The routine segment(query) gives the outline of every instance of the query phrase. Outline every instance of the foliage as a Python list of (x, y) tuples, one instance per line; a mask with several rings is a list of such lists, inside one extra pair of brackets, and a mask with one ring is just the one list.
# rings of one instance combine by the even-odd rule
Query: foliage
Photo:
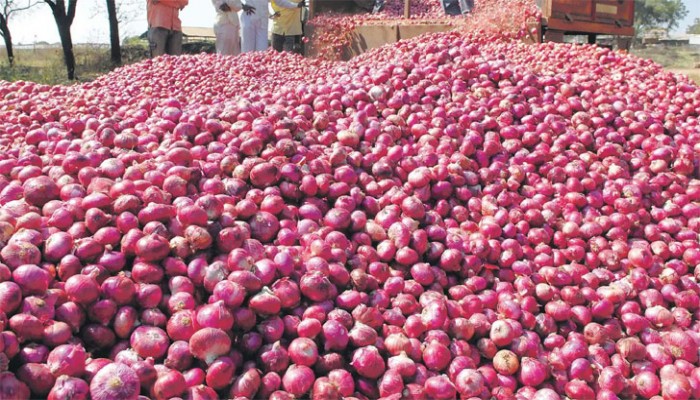
[(700, 18), (695, 18), (694, 22), (687, 28), (686, 33), (691, 34), (700, 34)]
[(642, 33), (651, 28), (664, 28), (670, 30), (678, 26), (679, 22), (689, 13), (682, 0), (635, 0), (635, 27), (638, 33)]

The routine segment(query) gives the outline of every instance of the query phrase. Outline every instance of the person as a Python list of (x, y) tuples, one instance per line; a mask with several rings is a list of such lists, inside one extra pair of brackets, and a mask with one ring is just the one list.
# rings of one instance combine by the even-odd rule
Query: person
[(447, 15), (457, 15), (470, 13), (474, 7), (473, 0), (442, 0), (443, 9)]
[(243, 10), (244, 14), (252, 12), (254, 9), (247, 5), (243, 5), (240, 0), (211, 0), (217, 12), (217, 18), (214, 27), (216, 38), (216, 52), (223, 55), (236, 55), (240, 53), (240, 26), (239, 22), (238, 11)]
[(301, 37), (303, 33), (302, 26), (302, 9), (305, 5), (305, 0), (272, 0), (271, 5), (274, 12), (272, 18), (273, 22), (272, 35), (272, 47), (277, 51), (291, 51), (301, 53)]
[(156, 57), (164, 54), (177, 55), (182, 54), (182, 28), (179, 13), (184, 7), (188, 5), (188, 0), (147, 0), (147, 7), (148, 35), (151, 57)]
[(269, 47), (268, 36), (268, 27), (269, 13), (268, 8), (269, 0), (245, 0), (245, 4), (252, 8), (253, 12), (247, 13), (245, 12), (240, 15), (241, 35), (241, 51), (244, 53), (254, 51), (264, 51)]

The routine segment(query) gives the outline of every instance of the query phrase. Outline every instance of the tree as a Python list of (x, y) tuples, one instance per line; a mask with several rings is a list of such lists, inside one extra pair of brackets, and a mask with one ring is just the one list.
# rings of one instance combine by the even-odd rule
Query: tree
[(120, 65), (122, 61), (121, 49), (119, 33), (119, 24), (115, 0), (106, 0), (110, 32), (111, 61), (113, 65)]
[(639, 34), (651, 28), (663, 28), (670, 30), (678, 26), (679, 22), (689, 13), (682, 0), (635, 0), (635, 28)]
[(17, 0), (0, 0), (0, 35), (4, 39), (9, 65), (12, 66), (14, 62), (13, 46), (11, 34), (9, 27), (9, 22), (11, 15), (17, 12), (27, 10), (37, 4), (37, 1), (28, 0), (21, 2)]
[(71, 33), (70, 29), (74, 19), (76, 10), (77, 0), (68, 0), (68, 7), (66, 8), (65, 0), (43, 0), (51, 8), (58, 30), (62, 46), (67, 72), (68, 79), (71, 80), (75, 79), (75, 58), (73, 48)]
[(700, 18), (695, 18), (695, 19), (692, 25), (691, 25), (687, 28), (686, 33), (691, 34), (700, 34)]

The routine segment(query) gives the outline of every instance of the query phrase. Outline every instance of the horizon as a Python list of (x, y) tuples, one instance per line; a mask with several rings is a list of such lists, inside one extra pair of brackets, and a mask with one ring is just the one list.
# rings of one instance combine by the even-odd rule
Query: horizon
[[(60, 42), (55, 22), (48, 6), (40, 3), (28, 13), (15, 15), (10, 19), (9, 24), (15, 46), (28, 46), (45, 43), (53, 45)], [(74, 44), (109, 44), (109, 30), (104, 3), (92, 3), (92, 7), (84, 6), (77, 8), (74, 22), (71, 29)], [(181, 13), (182, 26), (211, 28), (215, 18), (215, 12), (209, 0), (191, 0), (189, 5)], [(147, 31), (147, 24), (145, 16), (145, 3), (133, 7), (130, 12), (140, 16), (119, 24), (121, 40), (127, 37), (138, 36)], [(678, 27), (669, 33), (676, 35), (684, 34), (688, 26), (692, 24), (696, 18), (700, 18), (700, 1), (682, 0), (688, 10), (688, 15), (680, 22)], [(34, 29), (35, 26), (45, 27), (38, 30)]]

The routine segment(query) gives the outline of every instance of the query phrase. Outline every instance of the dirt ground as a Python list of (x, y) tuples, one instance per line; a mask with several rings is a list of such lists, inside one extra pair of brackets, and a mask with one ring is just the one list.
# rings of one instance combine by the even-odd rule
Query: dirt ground
[(686, 69), (680, 69), (670, 68), (669, 70), (676, 73), (683, 74), (687, 76), (693, 80), (696, 84), (700, 84), (700, 68)]

